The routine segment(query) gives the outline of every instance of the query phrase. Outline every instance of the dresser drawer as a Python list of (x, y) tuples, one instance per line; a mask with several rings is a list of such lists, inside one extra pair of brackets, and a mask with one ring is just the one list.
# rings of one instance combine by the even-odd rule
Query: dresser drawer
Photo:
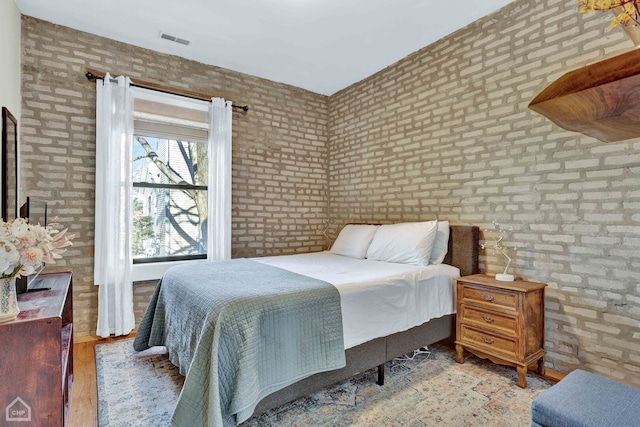
[(517, 338), (512, 338), (500, 336), (496, 334), (474, 328), (468, 325), (461, 325), (460, 329), (461, 335), (458, 339), (463, 343), (486, 349), (487, 352), (494, 353), (501, 353), (505, 356), (515, 357), (517, 348)]
[(489, 311), (482, 310), (465, 304), (461, 304), (458, 314), (460, 317), (460, 321), (464, 323), (472, 323), (480, 326), (484, 329), (488, 329), (495, 330), (501, 333), (516, 337), (517, 335), (517, 318)]
[(501, 307), (511, 310), (516, 311), (518, 306), (518, 295), (517, 293), (479, 286), (469, 284), (462, 282), (462, 286), (460, 303), (480, 303), (489, 306)]

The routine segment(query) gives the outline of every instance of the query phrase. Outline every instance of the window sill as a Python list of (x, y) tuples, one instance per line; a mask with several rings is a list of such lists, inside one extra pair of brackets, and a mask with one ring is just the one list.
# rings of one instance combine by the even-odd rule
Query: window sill
[(165, 272), (167, 270), (172, 267), (180, 265), (191, 264), (202, 262), (206, 262), (206, 260), (190, 260), (186, 261), (160, 262), (156, 263), (134, 264), (132, 270), (132, 281), (135, 282), (153, 280), (157, 280), (161, 278)]

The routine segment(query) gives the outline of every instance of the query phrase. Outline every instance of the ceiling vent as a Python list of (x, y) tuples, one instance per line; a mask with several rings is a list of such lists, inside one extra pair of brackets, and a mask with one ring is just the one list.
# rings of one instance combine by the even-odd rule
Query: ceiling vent
[(163, 39), (177, 43), (184, 45), (189, 45), (191, 42), (188, 40), (174, 36), (161, 32), (160, 34), (160, 38)]

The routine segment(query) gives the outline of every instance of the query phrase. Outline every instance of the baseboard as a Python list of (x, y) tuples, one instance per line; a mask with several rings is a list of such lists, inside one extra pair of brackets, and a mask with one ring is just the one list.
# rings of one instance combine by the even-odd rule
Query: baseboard
[(536, 371), (530, 370), (529, 369), (528, 374), (530, 374), (551, 382), (556, 383), (563, 379), (567, 374), (549, 368), (545, 368), (545, 375), (540, 375), (535, 372)]
[(544, 376), (542, 377), (549, 380), (550, 381), (557, 382), (563, 379), (567, 374), (562, 372), (547, 368), (544, 370), (546, 371)]

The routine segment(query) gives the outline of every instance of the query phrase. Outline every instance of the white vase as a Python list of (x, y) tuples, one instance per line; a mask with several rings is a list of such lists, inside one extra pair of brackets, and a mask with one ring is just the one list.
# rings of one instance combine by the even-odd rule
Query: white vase
[(17, 301), (16, 286), (15, 288), (16, 280), (15, 276), (10, 278), (0, 278), (0, 323), (10, 321), (16, 318), (20, 311), (18, 307)]

